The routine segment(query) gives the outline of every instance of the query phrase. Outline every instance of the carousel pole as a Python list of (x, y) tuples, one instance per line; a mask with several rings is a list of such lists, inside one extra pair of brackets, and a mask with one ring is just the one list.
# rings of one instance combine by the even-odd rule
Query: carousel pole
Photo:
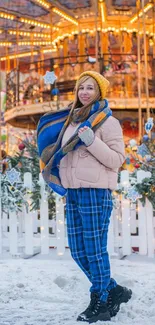
[[(1, 143), (2, 145), (1, 140), (1, 87), (0, 89), (0, 242), (1, 244), (2, 242), (2, 188), (1, 184), (2, 176), (2, 158)], [(0, 62), (0, 80), (2, 80), (1, 75), (1, 59)], [(2, 253), (2, 246), (0, 243), (0, 254)]]
[[(7, 45), (6, 46), (5, 50), (6, 52), (6, 58), (5, 65), (5, 69), (6, 77), (7, 75), (10, 71), (11, 69), (10, 60), (9, 53), (9, 49)], [(6, 155), (10, 154), (9, 153), (9, 125), (10, 124), (6, 123), (6, 145), (5, 147), (6, 151)], [(8, 34), (6, 34), (6, 38), (8, 42)]]
[(149, 93), (148, 76), (148, 66), (147, 55), (147, 51), (146, 34), (146, 30), (145, 17), (146, 19), (144, 8), (145, 5), (144, 0), (142, 0), (143, 19), (143, 23), (144, 39), (144, 55), (145, 71), (145, 83), (146, 99), (146, 104), (147, 116), (147, 120), (150, 116), (149, 99)]
[[(1, 106), (2, 105), (1, 92), (1, 85), (0, 88), (0, 176), (2, 171), (2, 166), (1, 162), (2, 158), (2, 142), (1, 138), (2, 132), (1, 127), (2, 129), (2, 119), (1, 121), (2, 117)], [(0, 80), (2, 80), (1, 71), (1, 59), (0, 62)]]
[[(137, 40), (138, 58), (138, 125), (139, 129), (138, 136), (139, 141), (141, 140), (142, 134), (142, 111), (141, 94), (141, 58), (140, 41), (140, 19), (138, 14), (138, 27)], [(137, 0), (137, 12), (141, 11), (140, 10), (140, 0)]]
[(50, 34), (51, 48), (52, 49), (53, 34), (53, 12), (52, 7), (51, 5), (50, 16)]
[(30, 36), (31, 34), (30, 38), (31, 42), (31, 60), (30, 58), (31, 64), (34, 60), (34, 47), (33, 43), (34, 39), (33, 30), (33, 25), (31, 28), (30, 26), (31, 32)]
[(19, 39), (19, 32), (18, 23), (17, 21), (16, 28), (16, 74), (17, 72), (16, 79), (16, 105), (17, 107), (17, 102), (19, 106), (19, 62), (18, 55), (19, 49), (18, 45)]
[(40, 74), (41, 76), (40, 80), (41, 94), (43, 92), (44, 84), (43, 80), (44, 70), (44, 65), (43, 67), (44, 63), (44, 55), (43, 50), (44, 49), (40, 48)]
[(98, 0), (96, 0), (95, 3), (95, 27), (96, 39), (95, 46), (96, 60), (97, 65), (98, 63), (98, 48), (99, 44), (97, 43), (99, 43), (98, 34), (98, 29), (97, 31), (98, 25)]
[[(10, 71), (10, 61), (8, 53), (8, 48), (6, 45), (6, 59), (5, 68), (6, 76)], [(10, 124), (6, 123), (6, 152), (7, 156), (9, 152), (9, 125)]]
[(155, 72), (154, 74), (155, 70), (155, 0), (153, 0), (153, 30), (152, 28), (153, 36), (153, 59), (152, 64), (153, 62), (152, 67), (152, 82), (153, 80), (152, 88), (153, 94), (155, 90)]

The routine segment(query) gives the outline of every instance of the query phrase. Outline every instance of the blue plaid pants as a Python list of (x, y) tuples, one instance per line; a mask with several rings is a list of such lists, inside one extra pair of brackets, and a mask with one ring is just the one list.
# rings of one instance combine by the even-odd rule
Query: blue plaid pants
[(68, 241), (72, 257), (88, 278), (92, 285), (89, 292), (96, 292), (100, 294), (100, 298), (102, 301), (106, 301), (108, 296), (109, 291), (117, 285), (116, 281), (110, 277), (110, 269), (109, 256), (107, 250), (107, 239), (109, 222), (113, 206), (112, 201), (111, 190), (107, 189), (87, 188), (81, 188), (77, 189), (68, 189), (66, 205), (67, 229), (68, 237)]

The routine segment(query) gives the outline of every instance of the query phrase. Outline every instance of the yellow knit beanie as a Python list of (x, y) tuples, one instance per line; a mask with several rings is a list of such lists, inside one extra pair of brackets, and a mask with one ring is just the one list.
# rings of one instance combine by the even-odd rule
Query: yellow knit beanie
[(79, 77), (77, 81), (76, 87), (77, 85), (78, 87), (79, 80), (83, 77), (88, 75), (89, 76), (95, 79), (99, 87), (101, 94), (101, 99), (104, 99), (105, 97), (110, 84), (108, 80), (102, 76), (102, 75), (95, 71), (86, 71), (82, 73)]

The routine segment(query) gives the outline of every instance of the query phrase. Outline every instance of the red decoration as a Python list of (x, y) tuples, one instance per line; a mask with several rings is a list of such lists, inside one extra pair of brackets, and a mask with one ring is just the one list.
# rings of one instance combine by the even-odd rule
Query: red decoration
[(139, 164), (135, 164), (135, 168), (137, 169), (141, 167), (140, 166)]
[(24, 143), (20, 143), (18, 147), (20, 151), (24, 150), (25, 148), (25, 144)]

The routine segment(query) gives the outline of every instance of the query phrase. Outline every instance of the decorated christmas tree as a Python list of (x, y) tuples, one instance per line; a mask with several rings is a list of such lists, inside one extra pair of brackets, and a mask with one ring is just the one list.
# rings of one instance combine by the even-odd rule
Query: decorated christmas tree
[[(3, 196), (2, 194), (2, 208), (5, 212), (11, 208), (13, 210), (20, 210), (23, 204), (28, 205), (24, 197), (27, 192), (27, 190), (30, 195), (31, 202), (30, 210), (38, 210), (40, 206), (40, 197), (41, 199), (40, 190), (39, 175), (40, 171), (39, 164), (39, 158), (37, 149), (36, 140), (35, 136), (32, 137), (23, 141), (19, 145), (19, 151), (12, 157), (3, 157), (2, 172), (1, 183)], [(47, 194), (48, 201), (50, 213), (55, 216), (55, 198), (54, 194), (49, 187), (45, 184), (45, 190)], [(24, 178), (24, 173), (29, 172), (32, 174), (32, 180), (33, 184), (31, 192), (26, 189), (23, 184)]]
[[(26, 193), (30, 194), (31, 210), (38, 210), (40, 207), (40, 201), (41, 197), (40, 190), (39, 174), (40, 172), (39, 161), (39, 157), (36, 142), (36, 138), (32, 135), (33, 136), (22, 141), (19, 145), (19, 151), (12, 157), (3, 157), (1, 166), (2, 172), (1, 179), (2, 193), (6, 194), (1, 196), (2, 200), (2, 211), (8, 211), (9, 209), (16, 210), (20, 210), (23, 204), (27, 206), (28, 204), (24, 198)], [(53, 217), (55, 214), (55, 195), (51, 189), (45, 184), (45, 190), (47, 195), (49, 210), (49, 217)], [(56, 80), (57, 78), (54, 71), (47, 71), (44, 77), (43, 76), (45, 84), (50, 85), (56, 84)], [(24, 185), (24, 173), (29, 172), (32, 174), (32, 190), (28, 190)], [(59, 91), (56, 87), (51, 90), (51, 96), (56, 96), (57, 104), (57, 109), (59, 109)]]
[[(135, 177), (134, 190), (136, 194), (137, 191), (137, 198), (141, 198), (140, 199), (144, 205), (147, 197), (152, 204), (155, 209), (155, 142), (154, 133), (151, 134), (151, 130), (153, 131), (154, 124), (153, 122), (153, 118), (149, 118), (145, 125), (145, 129), (146, 133), (143, 137), (141, 144), (137, 146), (137, 142), (134, 139), (130, 140), (129, 145), (126, 149), (126, 160), (123, 166), (123, 169), (127, 169), (129, 171), (133, 181)], [(140, 169), (149, 172), (149, 177), (144, 179), (139, 183), (137, 183), (136, 178), (136, 172)], [(129, 193), (127, 193), (128, 197), (130, 196)], [(130, 188), (128, 192), (132, 189)], [(132, 200), (132, 195), (131, 198)]]

